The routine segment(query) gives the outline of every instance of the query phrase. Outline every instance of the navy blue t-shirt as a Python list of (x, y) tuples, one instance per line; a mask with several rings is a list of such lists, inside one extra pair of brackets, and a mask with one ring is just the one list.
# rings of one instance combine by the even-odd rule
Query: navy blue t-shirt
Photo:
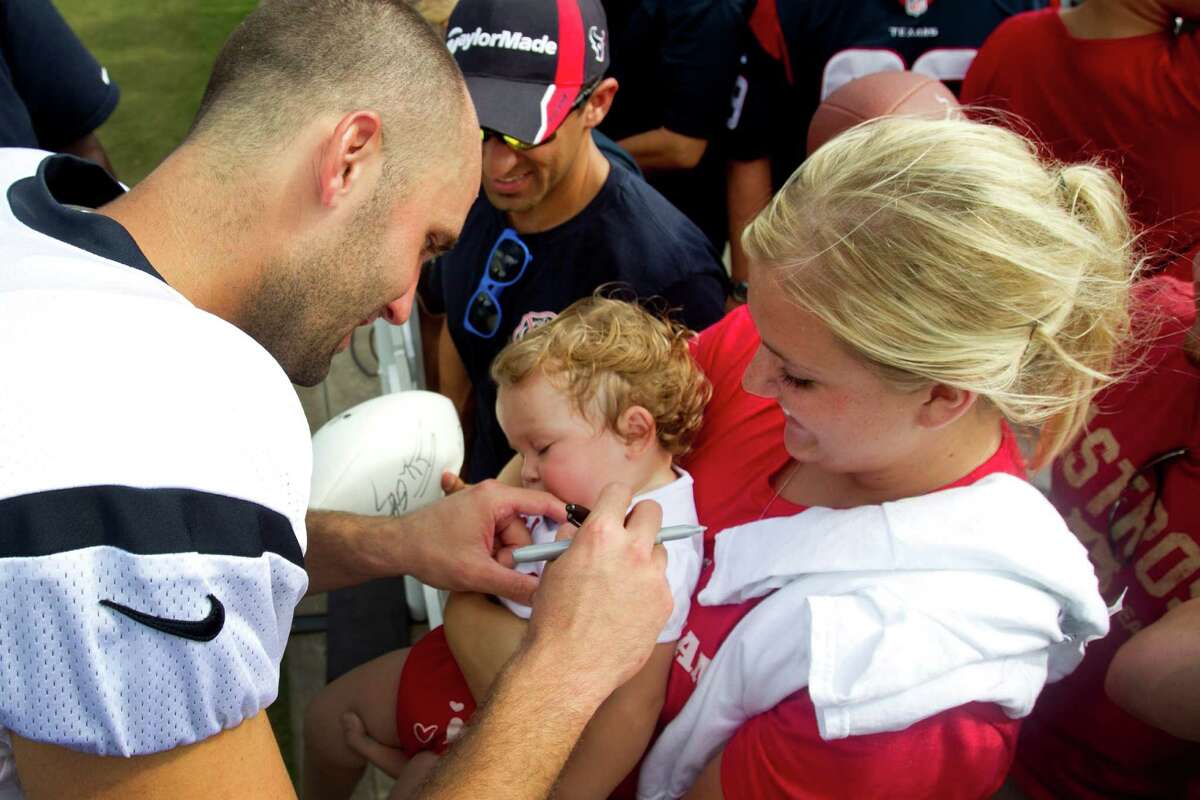
[(858, 3), (841, 0), (759, 0), (751, 17), (752, 41), (735, 86), (731, 119), (731, 157), (742, 161), (771, 156), (774, 185), (779, 187), (804, 159), (809, 122), (823, 98), (857, 77), (888, 70), (909, 70), (942, 80), (956, 92), (978, 47), (1001, 22), (1016, 13), (1046, 5), (1045, 0), (867, 0)]
[(425, 308), (445, 314), (450, 333), (475, 391), (475, 436), (467, 460), (467, 481), (474, 482), (495, 476), (513, 455), (495, 417), (496, 388), (489, 375), (490, 363), (504, 346), (530, 328), (546, 322), (576, 300), (587, 297), (604, 284), (620, 284), (615, 296), (636, 298), (652, 307), (678, 309), (674, 318), (699, 331), (723, 317), (727, 278), (718, 256), (702, 233), (651, 186), (625, 170), (613, 168), (600, 192), (580, 214), (560, 226), (541, 233), (519, 235), (533, 257), (519, 281), (500, 292), (501, 323), (493, 338), (481, 338), (464, 327), (466, 309), (480, 282), (492, 247), (509, 223), (482, 195), (471, 209), (456, 247), (433, 264), (421, 291)]
[(48, 0), (0, 0), (0, 147), (21, 147), (60, 150), (92, 132), (105, 121), (118, 104), (119, 90)]
[(728, 234), (725, 200), (725, 159), (724, 140), (730, 108), (730, 97), (740, 54), (747, 45), (746, 8), (750, 0), (604, 0), (613, 54), (610, 74), (620, 85), (610, 110), (600, 127), (605, 133), (617, 140), (663, 127), (680, 134), (709, 142), (700, 163), (692, 169), (655, 171), (647, 175), (648, 181), (703, 230), (718, 249), (723, 247)]

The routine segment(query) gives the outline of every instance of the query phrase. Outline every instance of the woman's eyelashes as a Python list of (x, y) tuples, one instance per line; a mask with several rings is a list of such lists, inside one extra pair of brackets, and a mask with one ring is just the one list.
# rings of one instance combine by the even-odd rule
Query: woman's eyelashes
[(810, 379), (800, 378), (785, 371), (781, 372), (782, 380), (785, 384), (794, 388), (803, 389), (808, 389), (813, 387), (814, 381)]

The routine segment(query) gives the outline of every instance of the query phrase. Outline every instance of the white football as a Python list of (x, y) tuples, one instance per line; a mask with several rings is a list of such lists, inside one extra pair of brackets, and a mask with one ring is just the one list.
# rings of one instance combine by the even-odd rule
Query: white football
[(398, 516), (442, 497), (440, 478), (444, 471), (459, 472), (464, 458), (463, 433), (452, 402), (442, 395), (425, 391), (410, 391), (387, 394), (364, 402), (331, 419), (312, 436), (313, 466), (310, 507), (375, 515)]

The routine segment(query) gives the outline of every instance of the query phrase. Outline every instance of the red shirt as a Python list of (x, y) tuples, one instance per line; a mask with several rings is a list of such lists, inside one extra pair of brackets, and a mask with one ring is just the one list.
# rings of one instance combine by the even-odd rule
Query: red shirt
[[(1183, 252), (1200, 238), (1200, 75), (1200, 30), (1177, 36), (1167, 32), (1120, 39), (1075, 39), (1068, 32), (1055, 8), (1020, 14), (1001, 24), (984, 43), (969, 70), (961, 92), (961, 101), (1014, 112), (1030, 124), (1049, 156), (1070, 163), (1099, 158), (1116, 171), (1129, 197), (1132, 215), (1140, 224), (1152, 226), (1145, 241), (1147, 247)], [(1190, 271), (1176, 276), (1190, 281)]]
[[(1160, 276), (1139, 285), (1138, 299), (1143, 307), (1161, 312), (1160, 333), (1135, 378), (1099, 395), (1089, 427), (1054, 464), (1051, 497), (1079, 539), (1087, 546), (1103, 592), (1110, 601), (1126, 589), (1123, 612), (1114, 617), (1110, 635), (1090, 645), (1081, 667), (1061, 682), (1047, 687), (1022, 731), (1013, 778), (1033, 798), (1184, 797), (1188, 778), (1200, 772), (1200, 745), (1178, 740), (1131, 717), (1110, 701), (1104, 691), (1105, 674), (1116, 650), (1137, 630), (1155, 621), (1173, 605), (1200, 595), (1200, 369), (1188, 361), (1182, 350), (1183, 337), (1195, 318), (1192, 285)], [(1155, 478), (1152, 473), (1135, 480), (1133, 491), (1113, 527), (1117, 550), (1107, 534), (1109, 508), (1142, 464), (1157, 454), (1178, 447), (1190, 448), (1189, 455), (1165, 467), (1162, 500), (1151, 513)]]
[[(726, 744), (721, 764), (722, 789), (726, 798), (907, 797), (987, 797), (1001, 785), (1012, 759), (1019, 722), (1007, 718), (996, 705), (977, 703), (944, 712), (900, 731), (826, 741), (819, 737), (813, 705), (804, 689), (767, 712), (747, 721)], [(805, 509), (775, 496), (769, 479), (790, 461), (783, 445), (783, 417), (776, 402), (751, 396), (741, 389), (741, 378), (760, 341), (747, 310), (742, 307), (702, 334), (694, 354), (715, 388), (701, 435), (684, 465), (695, 478), (698, 517), (707, 527), (704, 563), (696, 592), (711, 578), (714, 536), (725, 528), (761, 518), (797, 514)], [(677, 715), (694, 690), (696, 681), (732, 628), (759, 600), (711, 608), (694, 601), (679, 643), (660, 723), (664, 725)], [(951, 486), (969, 484), (989, 473), (1003, 471), (1023, 476), (1019, 453), (1007, 430), (1002, 446), (990, 460)]]

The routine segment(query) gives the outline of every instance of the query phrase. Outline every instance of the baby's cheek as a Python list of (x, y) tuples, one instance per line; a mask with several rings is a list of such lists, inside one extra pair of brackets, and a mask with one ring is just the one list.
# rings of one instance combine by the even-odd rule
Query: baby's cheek
[(560, 471), (553, 482), (547, 482), (551, 488), (551, 492), (566, 502), (576, 503), (589, 507), (593, 505), (601, 487), (597, 485), (598, 481), (597, 470), (584, 465)]

